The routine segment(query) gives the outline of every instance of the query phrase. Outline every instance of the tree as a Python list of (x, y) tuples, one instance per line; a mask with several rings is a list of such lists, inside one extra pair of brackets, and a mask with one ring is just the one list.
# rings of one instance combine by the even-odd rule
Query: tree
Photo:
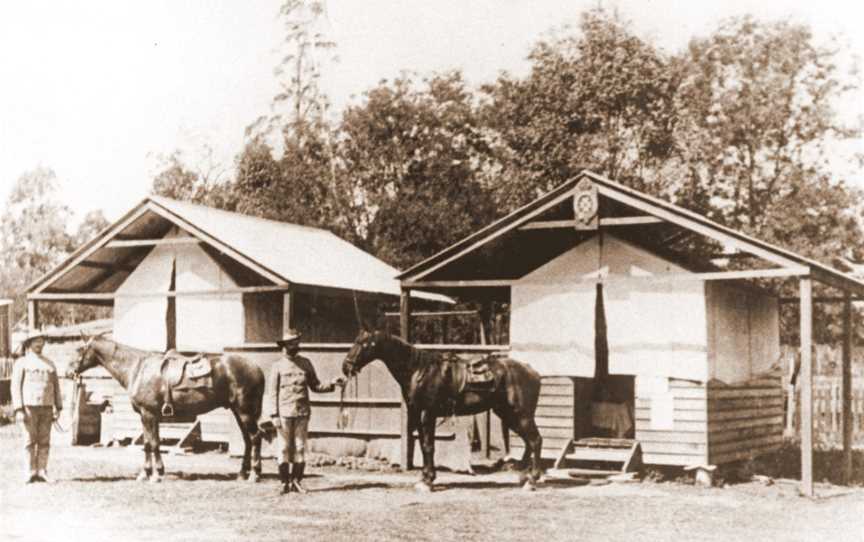
[[(329, 108), (329, 100), (320, 87), (321, 66), (325, 59), (335, 60), (334, 56), (327, 57), (336, 44), (326, 38), (323, 28), (326, 18), (326, 2), (322, 0), (285, 0), (280, 8), (279, 17), (283, 23), (285, 34), (281, 47), (282, 57), (274, 71), (280, 86), (280, 92), (273, 98), (270, 114), (258, 118), (246, 131), (246, 135), (252, 139), (263, 139), (268, 142), (274, 134), (281, 134), (284, 138), (293, 129), (295, 138), (310, 133), (310, 126), (319, 129), (326, 126), (326, 113)], [(281, 145), (282, 137), (275, 142)]]
[(776, 204), (787, 206), (790, 197), (810, 192), (807, 186), (820, 186), (826, 172), (821, 164), (828, 144), (835, 138), (847, 138), (856, 134), (856, 130), (839, 124), (832, 102), (851, 88), (842, 83), (834, 63), (835, 51), (815, 46), (808, 27), (783, 22), (761, 23), (744, 16), (726, 21), (710, 37), (694, 40), (680, 59), (683, 70), (683, 79), (676, 97), (676, 108), (681, 119), (676, 126), (676, 133), (681, 192), (686, 198), (710, 204), (706, 211), (714, 218), (730, 226), (758, 234), (770, 230), (769, 222), (776, 214), (771, 207)]
[(75, 246), (79, 247), (97, 237), (97, 235), (110, 225), (101, 210), (95, 210), (89, 212), (85, 215), (84, 219), (80, 224), (74, 237)]
[[(14, 317), (17, 321), (26, 314), (25, 287), (48, 271), (68, 255), (74, 247), (74, 239), (66, 230), (72, 211), (56, 199), (58, 187), (55, 173), (50, 169), (40, 167), (21, 175), (12, 188), (0, 221), (0, 281), (3, 296), (14, 299)], [(62, 311), (56, 305), (48, 305), (43, 312), (45, 323), (60, 322), (64, 320)]]
[(203, 157), (196, 166), (191, 167), (186, 164), (182, 152), (176, 151), (162, 160), (163, 168), (155, 177), (150, 191), (155, 195), (231, 210), (235, 207), (235, 200), (230, 181), (223, 181), (224, 168), (214, 161), (212, 148), (206, 145), (203, 149)]
[(406, 75), (389, 84), (385, 82), (365, 93), (365, 103), (351, 107), (344, 113), (339, 132), (339, 169), (350, 186), (351, 203), (343, 200), (351, 209), (357, 234), (372, 253), (397, 267), (405, 267), (433, 254), (488, 222), (496, 213), (488, 186), (493, 165), (488, 136), (477, 114), (474, 99), (458, 71), (434, 76), (417, 85)]
[(577, 36), (561, 32), (537, 44), (531, 53), (532, 69), (528, 78), (518, 79), (505, 74), (483, 89), (489, 99), (485, 112), (486, 121), (500, 136), (499, 156), (503, 166), (499, 198), (509, 209), (519, 206), (568, 179), (584, 165), (602, 174), (644, 190), (659, 192), (660, 188), (651, 183), (654, 173), (671, 154), (674, 147), (672, 136), (676, 116), (671, 106), (678, 81), (676, 67), (650, 44), (635, 36), (624, 22), (600, 9), (583, 14)]

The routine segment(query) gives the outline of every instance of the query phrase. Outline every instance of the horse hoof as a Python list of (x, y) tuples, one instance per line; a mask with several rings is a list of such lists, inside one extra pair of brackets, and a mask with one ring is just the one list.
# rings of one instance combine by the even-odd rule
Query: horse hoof
[(158, 474), (155, 474), (150, 477), (150, 483), (157, 484), (162, 482), (162, 476)]
[(419, 481), (414, 486), (415, 490), (420, 493), (432, 493), (433, 489), (432, 485), (427, 483), (423, 481)]
[(148, 480), (148, 476), (147, 473), (142, 471), (143, 472), (140, 472), (136, 478), (136, 481), (140, 482), (144, 482)]
[(536, 490), (536, 486), (535, 483), (529, 480), (525, 482), (522, 486), (522, 490), (528, 492), (532, 492)]
[(253, 473), (249, 474), (248, 481), (250, 483), (257, 483), (260, 481), (260, 477), (258, 473)]

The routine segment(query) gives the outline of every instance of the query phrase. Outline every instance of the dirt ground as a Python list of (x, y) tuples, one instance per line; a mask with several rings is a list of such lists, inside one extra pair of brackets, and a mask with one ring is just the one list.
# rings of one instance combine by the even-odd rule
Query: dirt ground
[(798, 498), (796, 485), (748, 483), (716, 488), (700, 488), (680, 483), (580, 484), (564, 480), (547, 480), (536, 492), (525, 492), (515, 486), (516, 473), (502, 472), (474, 476), (444, 472), (439, 475), (437, 492), (419, 495), (412, 488), (418, 473), (357, 471), (334, 466), (310, 469), (307, 495), (279, 496), (273, 460), (265, 462), (265, 479), (257, 485), (232, 479), (239, 460), (220, 453), (165, 457), (167, 476), (162, 484), (138, 483), (134, 478), (143, 456), (137, 448), (76, 448), (58, 443), (54, 448), (49, 470), (59, 483), (24, 485), (21, 481), (22, 453), (15, 426), (0, 427), (0, 539), (9, 541), (186, 540), (396, 540), (694, 540), (799, 540), (864, 541), (864, 489), (818, 486), (818, 499)]

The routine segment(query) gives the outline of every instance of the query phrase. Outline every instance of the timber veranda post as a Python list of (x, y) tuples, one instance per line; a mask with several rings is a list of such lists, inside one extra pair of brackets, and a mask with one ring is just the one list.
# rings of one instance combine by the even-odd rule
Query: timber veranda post
[(800, 293), (800, 327), (801, 369), (800, 374), (801, 392), (801, 492), (806, 496), (810, 497), (814, 496), (813, 479), (813, 398), (812, 387), (813, 383), (812, 372), (812, 280), (808, 278), (801, 278), (799, 283)]
[[(400, 407), (401, 429), (400, 447), (401, 453), (401, 467), (405, 470), (413, 468), (414, 446), (414, 442), (413, 431), (409, 430), (407, 405), (404, 403), (404, 397)], [(402, 339), (410, 343), (411, 341), (411, 303), (410, 296), (411, 290), (408, 288), (402, 288), (400, 298), (400, 334)]]
[(27, 311), (28, 325), (28, 329), (31, 333), (37, 331), (40, 325), (39, 319), (38, 302), (35, 300), (28, 300), (27, 303), (28, 313)]
[(852, 453), (853, 421), (852, 410), (852, 377), (851, 362), (854, 331), (851, 293), (846, 292), (844, 297), (843, 320), (842, 365), (842, 447), (843, 453), (841, 462), (844, 482), (851, 485), (853, 472)]

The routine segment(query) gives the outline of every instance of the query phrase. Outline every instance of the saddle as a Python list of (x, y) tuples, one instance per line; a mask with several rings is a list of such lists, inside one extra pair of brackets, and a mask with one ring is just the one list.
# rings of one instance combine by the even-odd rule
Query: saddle
[(455, 356), (451, 361), (453, 365), (454, 379), (457, 384), (457, 392), (472, 391), (490, 391), (495, 385), (495, 374), (492, 368), (493, 356), (486, 356), (482, 358), (470, 360), (464, 360)]
[(163, 394), (164, 400), (161, 412), (163, 417), (173, 417), (175, 413), (173, 403), (172, 391), (176, 389), (180, 390), (212, 387), (212, 365), (202, 352), (189, 357), (170, 349), (163, 358), (160, 367), (160, 372), (163, 383)]

